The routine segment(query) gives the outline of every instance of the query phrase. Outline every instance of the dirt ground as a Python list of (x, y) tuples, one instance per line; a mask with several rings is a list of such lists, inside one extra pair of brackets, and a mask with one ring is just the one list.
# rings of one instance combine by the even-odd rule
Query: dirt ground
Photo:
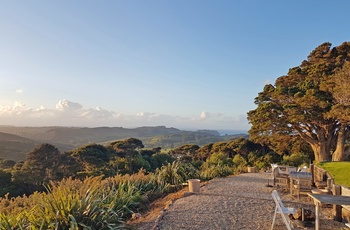
[[(176, 230), (180, 229), (193, 230), (211, 229), (215, 230), (220, 229), (271, 229), (272, 222), (275, 206), (271, 194), (272, 190), (276, 189), (268, 185), (268, 179), (271, 175), (267, 173), (246, 173), (240, 175), (214, 179), (201, 185), (200, 193), (189, 193), (187, 187), (175, 193), (170, 194), (163, 198), (159, 199), (152, 203), (148, 212), (137, 215), (127, 223), (129, 228), (133, 230)], [(313, 203), (308, 196), (302, 196), (299, 200), (282, 189), (277, 189), (286, 207), (304, 208), (314, 212), (314, 207)], [(332, 220), (331, 208), (323, 207), (321, 214), (321, 229), (327, 230), (340, 229), (347, 229), (343, 223)], [(298, 229), (314, 229), (314, 222), (302, 222), (298, 220), (293, 220), (293, 225)], [(286, 229), (281, 217), (278, 215), (276, 221), (275, 230), (279, 230)]]
[(174, 193), (171, 193), (166, 196), (162, 198), (158, 199), (151, 204), (149, 209), (146, 213), (141, 213), (140, 212), (141, 216), (137, 216), (133, 218), (127, 222), (127, 227), (131, 229), (132, 230), (139, 230), (143, 229), (146, 230), (150, 230), (155, 228), (155, 225), (163, 213), (163, 212), (167, 210), (169, 206), (170, 205), (178, 199), (182, 198), (187, 195), (191, 195), (188, 192), (188, 188), (186, 187), (181, 190)]

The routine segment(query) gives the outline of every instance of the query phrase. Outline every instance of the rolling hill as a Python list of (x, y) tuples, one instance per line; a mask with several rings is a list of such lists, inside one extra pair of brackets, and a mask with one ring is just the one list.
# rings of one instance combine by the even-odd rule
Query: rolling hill
[(39, 143), (32, 140), (16, 135), (5, 133), (0, 132), (0, 159), (4, 159), (17, 161), (24, 160), (25, 158), (26, 153), (30, 152)]
[(163, 148), (172, 148), (180, 146), (184, 144), (195, 144), (200, 146), (209, 143), (220, 141), (224, 141), (241, 137), (247, 137), (246, 133), (231, 135), (220, 136), (217, 131), (210, 130), (184, 131), (174, 128), (168, 128), (164, 126), (146, 127), (140, 127), (132, 129), (117, 127), (98, 127), (94, 128), (78, 127), (26, 127), (0, 126), (0, 158), (14, 160), (16, 161), (25, 159), (25, 154), (32, 150), (35, 146), (44, 143), (48, 143), (52, 144), (62, 152), (91, 143), (99, 143), (104, 144), (116, 140), (124, 139), (132, 137), (142, 140), (146, 148), (162, 147)]

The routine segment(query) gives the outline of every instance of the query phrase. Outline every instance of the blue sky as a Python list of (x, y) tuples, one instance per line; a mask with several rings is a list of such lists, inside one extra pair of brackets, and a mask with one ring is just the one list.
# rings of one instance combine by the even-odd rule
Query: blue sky
[(278, 77), (287, 73), (289, 68), (299, 65), (313, 49), (324, 42), (330, 42), (335, 46), (349, 40), (350, 32), (350, 2), (345, 0), (331, 1), (262, 1), (258, 0), (234, 1), (180, 0), (176, 1), (158, 0), (141, 1), (117, 0), (94, 1), (86, 0), (64, 1), (9, 1), (1, 1), (0, 15), (0, 125), (26, 125), (30, 126), (53, 125), (76, 126), (113, 126), (132, 127), (162, 125), (184, 129), (233, 129), (248, 130), (250, 126), (246, 119), (247, 112), (255, 108), (254, 99), (267, 83), (273, 83)]

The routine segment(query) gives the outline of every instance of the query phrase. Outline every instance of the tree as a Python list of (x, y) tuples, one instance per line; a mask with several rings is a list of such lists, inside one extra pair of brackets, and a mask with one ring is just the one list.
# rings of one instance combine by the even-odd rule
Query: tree
[(333, 75), (330, 81), (330, 89), (333, 94), (335, 104), (332, 108), (327, 114), (326, 117), (339, 120), (340, 125), (337, 140), (336, 149), (332, 157), (333, 161), (341, 161), (345, 159), (349, 154), (350, 148), (345, 146), (345, 142), (349, 135), (350, 115), (350, 93), (349, 89), (350, 83), (350, 62), (346, 62), (342, 68)]
[(133, 160), (135, 160), (139, 158), (140, 154), (137, 150), (144, 148), (144, 146), (141, 140), (134, 138), (129, 138), (124, 140), (120, 140), (110, 143), (110, 147), (113, 148), (117, 155), (117, 156), (121, 157), (125, 157), (128, 163), (130, 173), (136, 172), (136, 168), (133, 167)]
[[(330, 86), (333, 81), (332, 79), (350, 58), (350, 42), (345, 42), (339, 46), (331, 48), (331, 43), (326, 43), (322, 44), (312, 51), (306, 60), (305, 60), (298, 66), (290, 69), (287, 75), (279, 77), (276, 81), (275, 85), (269, 84), (264, 87), (263, 92), (259, 93), (257, 98), (255, 98), (255, 103), (258, 107), (254, 110), (248, 112), (248, 119), (252, 126), (249, 133), (252, 140), (265, 145), (269, 145), (273, 142), (273, 138), (279, 137), (287, 135), (292, 137), (297, 135), (310, 145), (313, 151), (316, 162), (324, 161), (328, 161), (332, 159), (332, 152), (341, 129), (341, 120), (333, 113), (332, 118), (328, 115), (336, 104), (334, 96)], [(338, 154), (343, 155), (343, 151)]]
[(198, 157), (197, 155), (197, 151), (200, 147), (198, 145), (190, 144), (187, 144), (180, 146), (172, 150), (171, 150), (170, 154), (179, 158), (181, 162), (190, 162)]
[(47, 144), (42, 144), (30, 152), (28, 154), (26, 159), (23, 163), (19, 162), (14, 167), (13, 174), (14, 182), (22, 184), (26, 191), (25, 192), (29, 193), (39, 190), (43, 189), (43, 184), (48, 184), (50, 180), (58, 179), (56, 174), (59, 160), (61, 155), (58, 149), (52, 145), (45, 143)]
[(197, 151), (197, 155), (198, 157), (201, 161), (205, 161), (211, 154), (213, 145), (214, 145), (213, 143), (210, 143), (206, 144), (200, 147)]
[(11, 173), (9, 172), (5, 172), (4, 170), (0, 169), (0, 197), (3, 197), (5, 194), (10, 192), (11, 190), (11, 184), (12, 186), (11, 179)]
[(16, 163), (15, 161), (11, 160), (6, 160), (0, 159), (0, 169), (11, 169)]
[(109, 168), (109, 164), (110, 156), (112, 153), (110, 149), (102, 145), (98, 144), (91, 144), (84, 146), (80, 147), (71, 151), (70, 155), (77, 160), (77, 166), (80, 170), (80, 177), (91, 176), (96, 176), (106, 174)]

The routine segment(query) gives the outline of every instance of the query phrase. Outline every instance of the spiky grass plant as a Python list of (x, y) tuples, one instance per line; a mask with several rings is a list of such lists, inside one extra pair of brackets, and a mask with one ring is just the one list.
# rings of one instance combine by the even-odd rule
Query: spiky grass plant
[(124, 222), (131, 214), (139, 209), (145, 201), (145, 195), (148, 191), (148, 189), (157, 190), (152, 184), (152, 175), (148, 176), (143, 173), (139, 173), (138, 175), (106, 179), (102, 181), (101, 177), (88, 178), (83, 181), (71, 179), (72, 178), (65, 179), (58, 183), (51, 183), (47, 193), (36, 193), (28, 197), (20, 197), (11, 199), (5, 198), (0, 199), (0, 205), (8, 207), (0, 214), (0, 229), (87, 229), (117, 229), (124, 228)]
[(166, 184), (177, 187), (181, 185), (183, 183), (183, 179), (181, 175), (181, 170), (180, 165), (178, 161), (174, 161), (172, 164), (168, 163), (168, 164), (163, 166), (159, 169), (156, 170), (158, 184), (164, 184), (162, 185), (166, 186)]
[(47, 189), (47, 193), (41, 193), (37, 192), (27, 197), (27, 196), (12, 198), (5, 197), (0, 199), (0, 229), (55, 229), (70, 230), (87, 229), (91, 230), (98, 229), (120, 229), (124, 228), (124, 221), (131, 216), (131, 214), (140, 210), (149, 201), (150, 197), (158, 197), (164, 193), (167, 189), (168, 184), (163, 182), (159, 182), (156, 174), (146, 174), (144, 170), (140, 170), (137, 174), (127, 175), (118, 175), (112, 178), (102, 179), (102, 177), (87, 178), (83, 181), (76, 179), (68, 178), (56, 183), (51, 182)]

